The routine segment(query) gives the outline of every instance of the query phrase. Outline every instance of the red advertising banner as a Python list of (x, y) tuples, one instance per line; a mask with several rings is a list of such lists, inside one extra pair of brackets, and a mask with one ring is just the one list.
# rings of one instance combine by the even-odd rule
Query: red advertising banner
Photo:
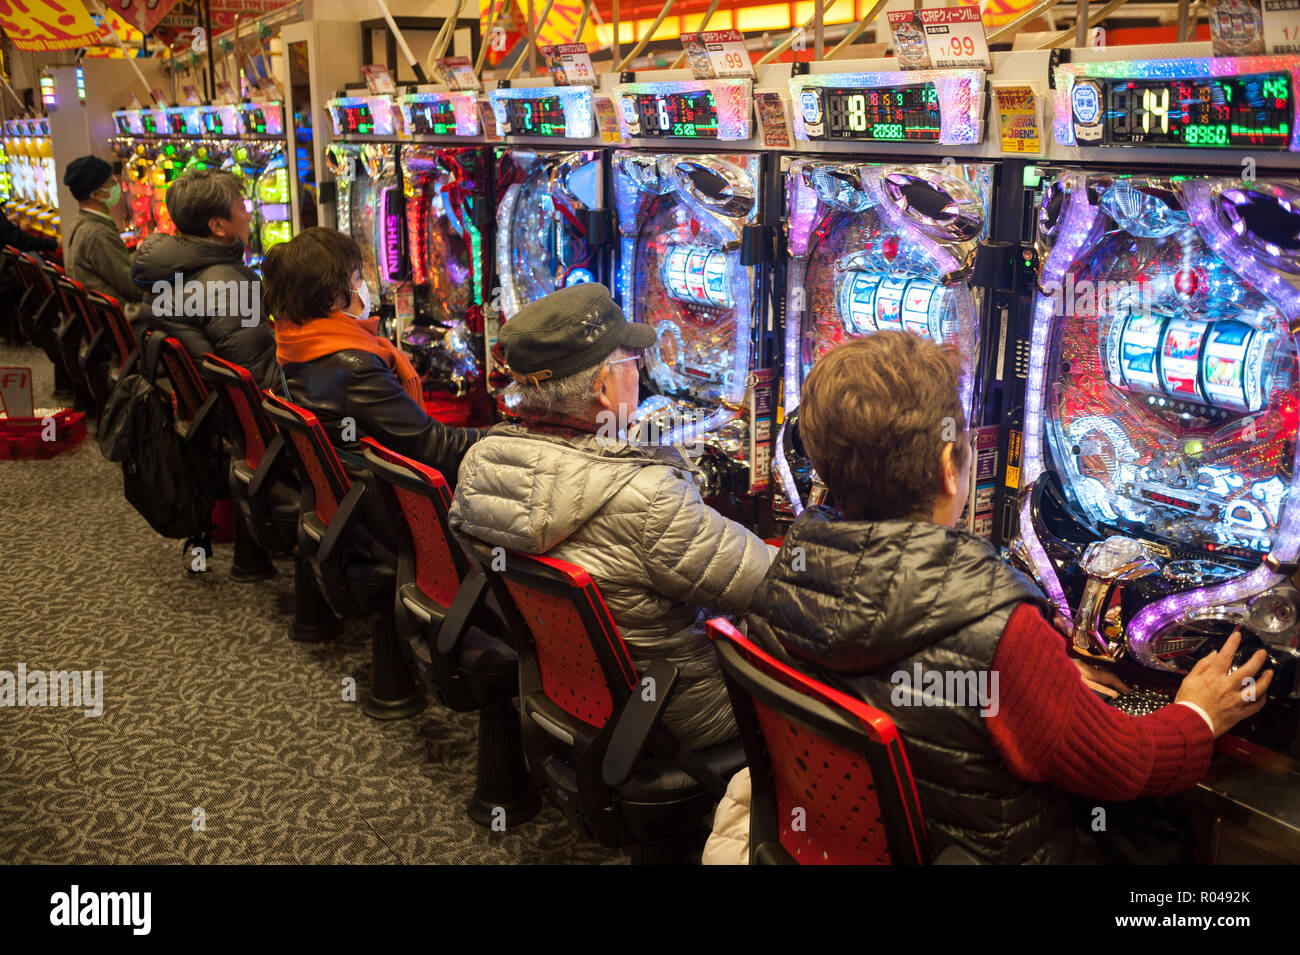
[(145, 34), (153, 32), (163, 18), (168, 15), (180, 0), (101, 0), (104, 4)]
[(0, 28), (18, 50), (38, 52), (75, 49), (99, 43), (102, 29), (93, 20), (81, 0), (0, 0)]

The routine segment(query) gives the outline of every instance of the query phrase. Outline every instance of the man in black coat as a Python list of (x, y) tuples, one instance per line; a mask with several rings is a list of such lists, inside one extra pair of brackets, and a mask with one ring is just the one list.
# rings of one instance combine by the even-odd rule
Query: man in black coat
[(194, 170), (178, 178), (167, 188), (166, 207), (180, 234), (173, 236), (157, 233), (147, 238), (136, 253), (131, 276), (146, 294), (142, 314), (147, 325), (179, 340), (198, 364), (202, 355), (209, 352), (248, 369), (262, 387), (270, 387), (277, 378), (274, 332), (261, 314), (261, 283), (258, 274), (243, 263), (252, 221), (238, 179), (226, 171)]

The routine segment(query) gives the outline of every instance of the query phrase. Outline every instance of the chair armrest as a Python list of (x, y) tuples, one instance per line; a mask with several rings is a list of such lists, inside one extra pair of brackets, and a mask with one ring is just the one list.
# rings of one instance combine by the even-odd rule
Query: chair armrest
[(455, 597), (440, 624), (435, 642), (435, 650), (440, 657), (450, 657), (457, 652), (460, 643), (469, 628), (471, 616), (487, 594), (487, 577), (478, 566), (474, 566), (460, 584)]
[(366, 487), (361, 482), (354, 482), (341, 502), (321, 542), (318, 552), (318, 560), (323, 563), (330, 560), (335, 549), (342, 544), (355, 520)]
[(217, 391), (210, 391), (208, 395), (190, 422), (186, 437), (186, 443), (196, 441), (198, 436), (205, 433), (208, 425), (208, 420), (213, 414), (212, 409), (218, 399)]
[(248, 492), (250, 496), (258, 495), (274, 470), (277, 468), (284, 448), (284, 438), (282, 433), (277, 432), (268, 445), (248, 485)]
[(678, 667), (666, 660), (660, 659), (651, 662), (643, 677), (653, 678), (654, 696), (652, 700), (644, 700), (642, 682), (638, 681), (618, 716), (602, 765), (602, 779), (607, 786), (613, 787), (623, 784), (630, 775), (635, 764), (643, 755), (660, 720), (679, 675)]

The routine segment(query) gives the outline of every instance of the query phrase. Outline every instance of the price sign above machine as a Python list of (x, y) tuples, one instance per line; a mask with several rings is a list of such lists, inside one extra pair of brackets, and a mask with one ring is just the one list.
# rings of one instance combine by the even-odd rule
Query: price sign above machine
[(738, 78), (755, 78), (753, 67), (742, 33), (736, 30), (683, 33), (680, 38), (695, 79)]
[(991, 64), (987, 41), (978, 5), (951, 8), (895, 11), (887, 14), (898, 59), (904, 69), (940, 69), (973, 68), (991, 70)]
[(1085, 147), (1164, 146), (1200, 148), (1297, 150), (1297, 120), (1296, 76), (1300, 69), (1300, 57), (1253, 57), (1069, 64), (1057, 68), (1056, 139), (1059, 144)]
[(546, 61), (547, 68), (557, 85), (587, 85), (595, 87), (598, 83), (588, 50), (584, 43), (549, 45), (541, 48)]

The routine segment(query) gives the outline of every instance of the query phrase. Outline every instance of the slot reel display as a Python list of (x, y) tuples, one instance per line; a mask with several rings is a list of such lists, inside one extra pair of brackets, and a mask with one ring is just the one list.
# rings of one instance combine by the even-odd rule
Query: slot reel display
[(1278, 749), (1294, 747), (1300, 629), (1300, 594), (1293, 581), (1300, 555), (1300, 508), (1293, 507), (1299, 405), (1296, 344), (1292, 331), (1300, 313), (1300, 182), (1243, 181), (1204, 177), (1127, 176), (1060, 170), (1046, 178), (1036, 224), (1041, 270), (1034, 310), (1026, 400), (1020, 527), (1012, 552), (1038, 579), (1072, 627), (1073, 645), (1082, 653), (1109, 659), (1125, 658), (1152, 671), (1183, 675), (1238, 627), (1244, 636), (1240, 659), (1263, 647), (1275, 672), (1270, 702), (1244, 732)]
[(967, 281), (979, 241), (987, 236), (993, 173), (991, 165), (887, 165), (802, 159), (792, 161), (786, 179), (788, 254), (783, 374), (786, 423), (778, 436), (774, 465), (783, 501), (776, 504), (797, 516), (807, 504), (819, 502), (824, 492), (797, 444), (797, 413), (802, 382), (818, 358), (842, 342), (883, 330), (902, 330), (957, 347), (968, 363), (963, 396), (969, 422), (978, 423), (976, 378), (981, 306), (979, 292)]
[(482, 221), (487, 212), (491, 153), (480, 147), (449, 147), (419, 145), (402, 147), (403, 184), (407, 194), (406, 221), (412, 278), (416, 290), (414, 327), (407, 330), (402, 341), (412, 355), (427, 388), (460, 398), (483, 393), (483, 314), (488, 258), (488, 241), (483, 234)]
[[(770, 434), (754, 434), (750, 401), (759, 363), (762, 313), (759, 264), (747, 261), (746, 227), (754, 225), (760, 213), (762, 161), (758, 154), (694, 154), (623, 150), (613, 154), (613, 177), (619, 234), (618, 293), (627, 318), (653, 326), (659, 341), (646, 353), (646, 372), (656, 394), (642, 401), (628, 431), (648, 440), (697, 448), (702, 490), (708, 498), (728, 493), (751, 494), (767, 489), (770, 469)], [(764, 427), (769, 429), (770, 389), (762, 388)]]
[[(602, 152), (595, 150), (545, 151), (513, 147), (497, 149), (496, 265), (501, 289), (500, 319), (506, 321), (525, 305), (563, 287), (598, 280), (600, 270), (597, 248), (591, 240), (589, 213), (602, 207)], [(510, 381), (496, 358), (490, 358), (489, 385), (496, 390)], [(489, 329), (488, 350), (496, 339)]]

